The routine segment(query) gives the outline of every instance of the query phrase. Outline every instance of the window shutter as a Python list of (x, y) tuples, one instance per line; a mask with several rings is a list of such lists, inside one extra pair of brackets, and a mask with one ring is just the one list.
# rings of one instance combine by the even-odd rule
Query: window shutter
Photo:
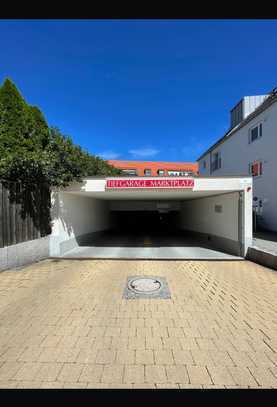
[(259, 174), (259, 163), (254, 163), (252, 169), (253, 167), (253, 174), (254, 176), (258, 176)]
[(259, 137), (262, 137), (262, 123), (260, 123), (259, 128)]
[(259, 175), (262, 175), (263, 171), (263, 165), (261, 161), (259, 164), (260, 168), (259, 169)]

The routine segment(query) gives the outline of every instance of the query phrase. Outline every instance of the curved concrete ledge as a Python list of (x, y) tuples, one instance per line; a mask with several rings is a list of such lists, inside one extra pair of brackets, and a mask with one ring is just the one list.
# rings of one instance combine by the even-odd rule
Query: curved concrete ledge
[(249, 247), (247, 252), (246, 259), (247, 259), (254, 262), (264, 266), (272, 269), (277, 270), (277, 254), (273, 253), (269, 251), (265, 251), (265, 250), (258, 247), (252, 246), (253, 247)]

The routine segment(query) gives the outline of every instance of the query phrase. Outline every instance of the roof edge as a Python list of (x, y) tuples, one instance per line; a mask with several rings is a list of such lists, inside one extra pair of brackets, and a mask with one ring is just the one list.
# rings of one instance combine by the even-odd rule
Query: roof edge
[(248, 116), (240, 123), (236, 126), (230, 129), (217, 141), (203, 153), (202, 153), (200, 157), (196, 159), (196, 163), (197, 162), (219, 145), (229, 136), (232, 135), (243, 127), (259, 114), (261, 113), (269, 107), (275, 102), (277, 101), (277, 88), (276, 86), (269, 94), (269, 95), (260, 106), (259, 106)]
[(114, 159), (110, 159), (105, 161), (112, 162), (118, 162), (131, 163), (135, 163), (144, 164), (142, 163), (149, 164), (168, 164), (172, 165), (176, 164), (187, 165), (187, 164), (192, 165), (197, 165), (197, 162), (195, 161), (156, 161), (138, 160), (126, 160)]

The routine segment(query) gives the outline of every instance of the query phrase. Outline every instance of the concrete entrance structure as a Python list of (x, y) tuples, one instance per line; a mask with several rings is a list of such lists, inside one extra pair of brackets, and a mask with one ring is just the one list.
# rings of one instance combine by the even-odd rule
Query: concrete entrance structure
[[(156, 248), (156, 258), (208, 258), (225, 258), (222, 252), (232, 256), (245, 256), (248, 248), (252, 243), (252, 177), (246, 177), (163, 177), (163, 181), (158, 177), (108, 177), (90, 177), (65, 189), (52, 192), (52, 215), (53, 225), (50, 240), (50, 256), (109, 258), (152, 258)], [(167, 218), (167, 227), (174, 225), (180, 237), (176, 244), (161, 243), (153, 247), (151, 236), (149, 247), (147, 226), (154, 215), (146, 217), (146, 213), (155, 214), (162, 222), (153, 225), (153, 230), (159, 226), (163, 231), (162, 219)], [(107, 230), (122, 230), (128, 225), (132, 236), (126, 235), (129, 244), (137, 233), (137, 228), (143, 224), (138, 215), (145, 214), (145, 236), (143, 245), (130, 244), (120, 245), (120, 238), (112, 244), (99, 244), (99, 238), (103, 242), (108, 237)], [(170, 239), (172, 231), (165, 234)], [(170, 219), (169, 214), (175, 214)], [(128, 217), (128, 222), (123, 223)], [(133, 223), (137, 219), (137, 224)]]

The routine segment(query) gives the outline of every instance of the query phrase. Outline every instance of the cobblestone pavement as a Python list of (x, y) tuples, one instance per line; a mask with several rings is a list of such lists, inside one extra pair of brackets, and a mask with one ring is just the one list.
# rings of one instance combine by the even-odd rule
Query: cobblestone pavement
[[(48, 260), (14, 271), (0, 272), (0, 388), (212, 388), (277, 388), (277, 272), (247, 261), (226, 262), (222, 261), (139, 261)], [(123, 299), (122, 294), (129, 275), (154, 275), (166, 278), (171, 292), (171, 299)]]

